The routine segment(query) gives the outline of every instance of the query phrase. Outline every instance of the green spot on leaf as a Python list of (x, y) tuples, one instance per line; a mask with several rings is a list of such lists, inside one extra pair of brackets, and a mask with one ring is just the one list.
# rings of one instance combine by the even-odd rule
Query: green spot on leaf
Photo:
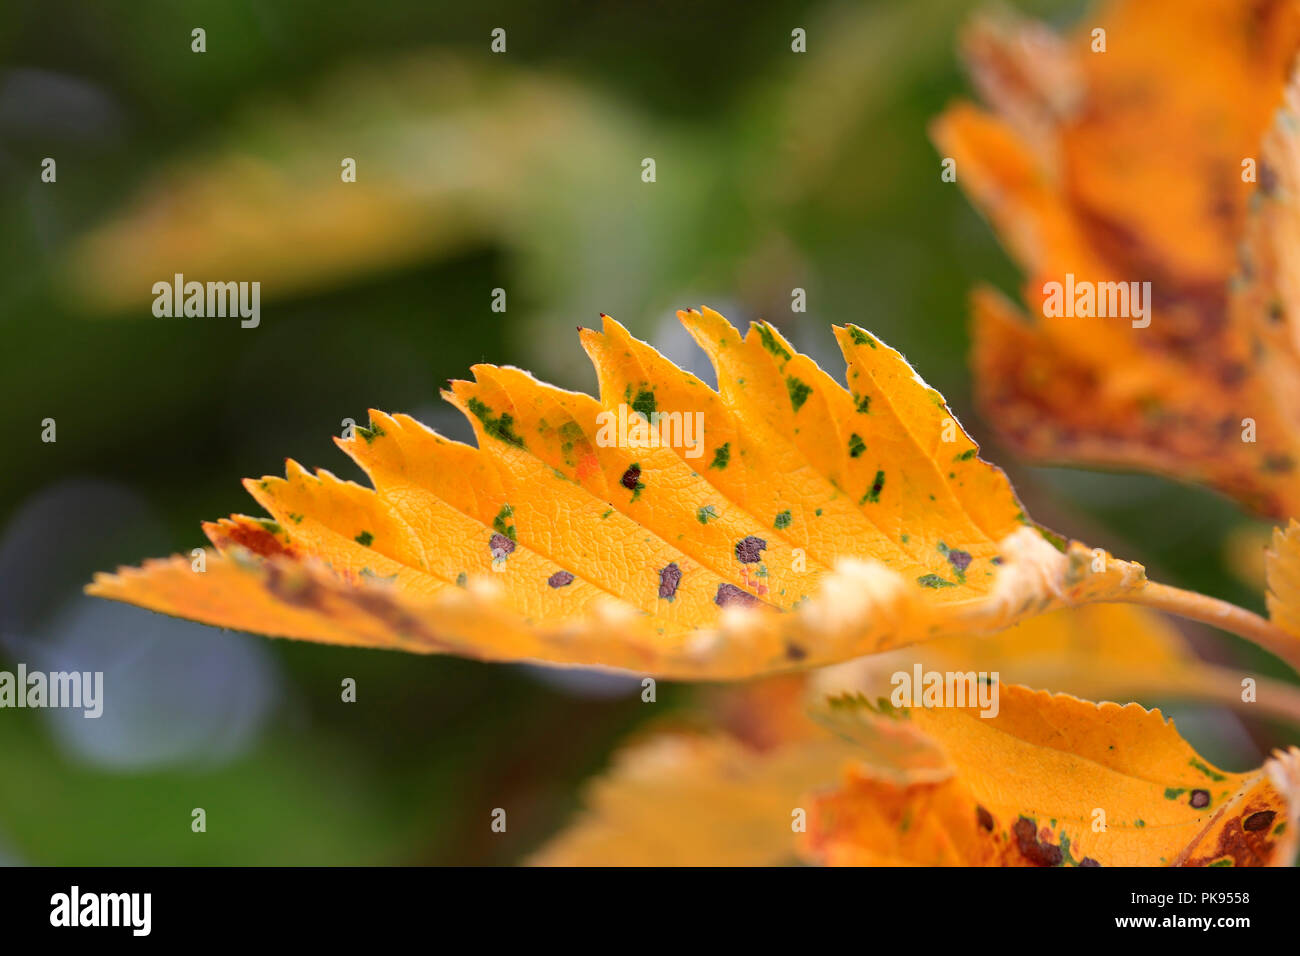
[(509, 414), (504, 412), (498, 417), (492, 416), (490, 407), (476, 398), (470, 398), (468, 404), (469, 409), (482, 423), (486, 432), (491, 436), (499, 440), (523, 449), (525, 444), (522, 438), (513, 431), (513, 417)]
[(370, 427), (357, 426), (355, 431), (363, 437), (367, 444), (371, 444), (377, 437), (382, 437), (386, 434), (381, 427), (372, 423)]
[(756, 327), (761, 341), (764, 348), (772, 354), (783, 360), (788, 361), (792, 356), (777, 340), (770, 329), (764, 324), (757, 324)]
[(787, 376), (786, 383), (793, 409), (797, 413), (812, 392), (812, 388), (794, 376)]
[(509, 523), (509, 519), (512, 517), (513, 513), (512, 507), (508, 504), (504, 504), (494, 519), (493, 524), (494, 531), (504, 535), (513, 541), (517, 541), (515, 525)]
[(632, 409), (637, 412), (649, 422), (657, 407), (655, 396), (653, 391), (648, 389), (640, 389), (631, 404)]
[(948, 587), (957, 587), (955, 583), (947, 580), (934, 573), (930, 573), (917, 578), (917, 583), (925, 587), (938, 589)]
[(1226, 779), (1225, 776), (1214, 771), (1202, 762), (1194, 758), (1189, 761), (1189, 765), (1196, 769), (1210, 778), (1215, 781), (1222, 781)]
[(878, 502), (882, 490), (885, 482), (885, 474), (882, 470), (878, 470), (875, 476), (872, 486), (864, 495), (859, 504), (864, 504), (869, 502), (874, 503)]

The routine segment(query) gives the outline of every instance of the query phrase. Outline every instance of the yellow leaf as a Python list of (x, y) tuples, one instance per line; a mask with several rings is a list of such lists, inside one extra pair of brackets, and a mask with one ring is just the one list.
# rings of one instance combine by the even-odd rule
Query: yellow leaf
[(1274, 529), (1272, 545), (1266, 556), (1266, 572), (1268, 587), (1266, 599), (1270, 617), (1283, 631), (1300, 638), (1300, 524), (1293, 518), (1285, 531), (1279, 528)]
[[(1006, 661), (999, 708), (1021, 709), (1041, 696), (1006, 685), (1006, 676), (1034, 673), (1057, 678), (1079, 668), (1082, 677), (1065, 686), (1158, 686), (1158, 691), (1224, 700), (1239, 685), (1232, 674), (1214, 672), (1212, 682), (1158, 616), (1136, 608), (1100, 605), (1046, 615), (983, 641), (941, 640), (906, 652), (891, 652), (803, 677), (789, 676), (720, 688), (706, 697), (708, 722), (718, 730), (710, 736), (663, 732), (619, 751), (607, 775), (589, 785), (577, 820), (539, 853), (534, 862), (567, 865), (753, 865), (786, 863), (814, 851), (791, 825), (799, 808), (807, 813), (843, 779), (871, 781), (871, 806), (853, 806), (849, 818), (872, 818), (871, 846), (841, 847), (824, 862), (996, 864), (1024, 860), (1015, 853), (998, 855), (967, 822), (980, 816), (956, 778), (946, 749), (956, 737), (929, 729), (921, 718), (900, 721), (854, 710), (815, 722), (808, 714), (816, 701), (844, 694), (889, 697), (889, 673), (902, 668), (910, 675), (916, 658), (926, 670), (969, 670), (993, 660)], [(984, 775), (1002, 773), (1001, 754), (982, 749)], [(922, 860), (918, 840), (927, 840), (942, 854)], [(972, 656), (991, 644), (991, 658)], [(1273, 692), (1260, 687), (1261, 707)], [(1175, 797), (1190, 800), (1194, 785)], [(1105, 670), (1120, 672), (1107, 681)]]
[(574, 825), (544, 847), (530, 862), (539, 865), (580, 866), (723, 866), (774, 865), (797, 861), (796, 827), (809, 780), (834, 781), (843, 763), (852, 757), (852, 746), (824, 736), (819, 740), (759, 754), (726, 737), (665, 734), (618, 753), (609, 776), (596, 781), (587, 789), (586, 808)]
[(545, 846), (531, 862), (543, 865), (774, 865), (798, 861), (799, 833), (805, 832), (810, 792), (836, 782), (847, 763), (869, 764), (875, 773), (901, 784), (947, 778), (946, 760), (940, 748), (905, 722), (893, 722), (848, 740), (835, 738), (808, 716), (808, 688), (801, 678), (787, 676), (728, 687), (711, 700), (712, 717), (725, 733), (690, 735), (677, 732), (657, 734), (617, 752), (608, 774), (588, 785), (583, 810), (571, 826)]
[[(992, 632), (1056, 606), (1140, 597), (1147, 586), (1142, 568), (1076, 543), (1056, 547), (1026, 519), (1003, 473), (981, 460), (937, 393), (922, 382), (899, 354), (856, 326), (835, 330), (848, 365), (846, 390), (764, 323), (743, 337), (716, 312), (678, 313), (719, 370), (717, 393), (609, 320), (580, 334), (600, 380), (600, 399), (548, 386), (515, 369), (477, 366), (474, 381), (455, 382), (445, 396), (471, 419), (479, 447), (447, 441), (408, 417), (372, 412), (370, 426), (337, 443), (371, 476), (372, 489), (288, 462), (286, 475), (245, 482), (270, 519), (239, 516), (205, 527), (217, 550), (200, 573), (184, 557), (96, 579), (89, 592), (218, 625), (281, 636), (514, 660), (615, 667), (685, 678), (739, 677), (830, 663), (947, 634)], [(234, 593), (249, 596), (239, 608), (228, 603)]]
[[(999, 714), (981, 719), (978, 708), (910, 708), (907, 722), (940, 745), (947, 756), (947, 778), (899, 785), (863, 765), (848, 765), (840, 786), (815, 798), (809, 820), (807, 851), (830, 864), (1252, 866), (1289, 864), (1295, 855), (1300, 806), (1300, 749), (1278, 752), (1257, 771), (1237, 774), (1213, 768), (1179, 737), (1171, 721), (1138, 705), (1097, 704), (1011, 685), (1001, 685)], [(844, 698), (832, 709), (829, 721), (868, 736), (881, 725), (901, 719), (873, 712), (860, 698)]]
[(890, 696), (894, 674), (911, 672), (918, 663), (924, 671), (993, 673), (1003, 682), (1069, 693), (1084, 699), (1118, 701), (1165, 699), (1188, 699), (1265, 712), (1300, 725), (1300, 692), (1293, 685), (1261, 677), (1255, 678), (1255, 696), (1248, 702), (1242, 700), (1242, 671), (1206, 663), (1195, 654), (1174, 625), (1160, 615), (1140, 607), (1118, 604), (1096, 604), (1055, 611), (1027, 620), (994, 635), (978, 639), (956, 636), (874, 655), (817, 672), (810, 677), (818, 694), (861, 693), (872, 699)]
[[(989, 218), (1025, 272), (1024, 312), (985, 289), (974, 300), (975, 365), (981, 406), (1009, 444), (1027, 456), (1054, 461), (1130, 467), (1207, 483), (1272, 516), (1299, 514), (1300, 431), (1292, 425), (1300, 411), (1299, 366), (1290, 319), (1300, 305), (1291, 285), (1297, 166), (1294, 117), (1281, 117), (1263, 142), (1300, 42), (1300, 7), (1288, 3), (1257, 9), (1211, 0), (1121, 0), (1103, 5), (1067, 37), (1009, 15), (976, 21), (966, 38), (972, 73), (991, 111), (960, 103), (942, 114), (931, 132), (942, 153), (957, 160), (958, 182)], [(1047, 282), (1077, 286), (1150, 282), (1145, 317), (1047, 314)], [(1093, 51), (1093, 30), (1107, 33), (1106, 52)]]
[(1232, 577), (1255, 592), (1263, 592), (1266, 588), (1266, 556), (1272, 537), (1272, 527), (1251, 522), (1234, 526), (1225, 534), (1220, 551), (1222, 564)]
[[(587, 187), (602, 197), (617, 178), (603, 158), (645, 137), (641, 121), (615, 109), (592, 92), (543, 72), (519, 70), (433, 49), (368, 64), (352, 63), (300, 97), (266, 97), (240, 107), (201, 144), (161, 164), (110, 218), (76, 239), (62, 268), (62, 285), (82, 309), (97, 313), (148, 307), (152, 284), (179, 272), (192, 282), (225, 281), (236, 276), (257, 275), (264, 302), (340, 285), (370, 274), (447, 256), (490, 241), (527, 255), (552, 284), (583, 241), (593, 241), (590, 208), (573, 206), (571, 220), (551, 203), (539, 203), (528, 169), (546, 168), (551, 189)], [(547, 256), (559, 234), (570, 242), (566, 256)], [(354, 160), (354, 179), (344, 180), (344, 159)]]

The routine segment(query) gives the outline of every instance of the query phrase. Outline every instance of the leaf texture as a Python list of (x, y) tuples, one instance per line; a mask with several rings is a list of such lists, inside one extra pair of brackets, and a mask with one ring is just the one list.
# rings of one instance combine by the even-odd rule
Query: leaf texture
[[(986, 288), (974, 295), (974, 357), (980, 402), (1008, 444), (1029, 457), (1052, 461), (1134, 468), (1207, 483), (1270, 516), (1300, 514), (1300, 429), (1296, 429), (1294, 295), (1284, 270), (1296, 224), (1295, 191), (1283, 187), (1298, 177), (1293, 106), (1273, 123), (1300, 40), (1300, 7), (1288, 2), (1251, 7), (1204, 0), (1117, 0), (1103, 5), (1068, 37), (1008, 14), (975, 21), (965, 41), (972, 73), (989, 109), (958, 103), (936, 120), (931, 133), (943, 154), (957, 160), (958, 182), (989, 219), (1025, 273), (1024, 311)], [(1148, 325), (1135, 328), (1129, 318), (1046, 314), (1044, 285), (1068, 277), (1079, 283), (1150, 282)], [(1106, 52), (1092, 52), (1092, 30), (1107, 33)], [(1244, 175), (1243, 161), (1258, 162), (1257, 179)]]
[(538, 852), (530, 862), (547, 866), (736, 866), (777, 865), (799, 862), (794, 813), (800, 805), (810, 780), (835, 781), (843, 764), (852, 758), (852, 746), (823, 735), (821, 739), (759, 753), (728, 737), (662, 734), (618, 753), (608, 776), (599, 779), (588, 787), (586, 809), (574, 824)]
[[(835, 865), (1222, 866), (1290, 865), (1295, 855), (1300, 795), (1300, 749), (1278, 752), (1257, 771), (1235, 774), (1208, 765), (1178, 734), (1171, 721), (1138, 705), (1097, 704), (1013, 685), (1001, 685), (999, 714), (981, 719), (978, 709), (913, 707), (904, 713), (915, 728), (944, 748), (950, 773), (946, 779), (898, 785), (864, 764), (849, 764), (839, 787), (817, 796), (810, 814), (806, 849), (818, 860)], [(862, 698), (844, 698), (831, 720), (855, 728), (901, 718), (876, 713)]]
[[(573, 823), (531, 860), (542, 865), (767, 865), (801, 861), (841, 865), (1089, 866), (1094, 865), (1283, 865), (1293, 859), (1300, 800), (1300, 749), (1277, 753), (1258, 770), (1236, 775), (1210, 765), (1179, 737), (1171, 721), (1138, 705), (1099, 704), (1001, 683), (997, 717), (981, 718), (976, 708), (879, 709), (857, 695), (810, 696), (804, 706), (820, 714), (818, 725), (783, 708), (787, 731), (759, 744), (724, 723), (725, 734), (695, 735), (675, 732), (649, 737), (617, 753), (609, 772), (588, 787), (583, 808)], [(765, 687), (752, 704), (771, 696)]]
[(866, 657), (814, 673), (810, 679), (820, 694), (861, 693), (872, 699), (889, 696), (893, 674), (910, 671), (918, 664), (926, 671), (965, 673), (973, 671), (1000, 675), (1001, 681), (1061, 692), (1092, 700), (1152, 702), (1179, 699), (1233, 707), (1252, 714), (1262, 711), (1300, 726), (1300, 691), (1288, 683), (1263, 677), (1254, 677), (1256, 695), (1243, 702), (1241, 669), (1207, 663), (1197, 656), (1171, 621), (1152, 610), (1125, 604), (1093, 604), (1049, 612), (977, 641), (958, 635)]
[(1270, 618), (1283, 630), (1293, 636), (1300, 637), (1300, 522), (1292, 519), (1285, 530), (1274, 528), (1272, 544), (1266, 556), (1266, 570), (1268, 589), (1266, 600)]
[[(602, 331), (581, 330), (581, 340), (598, 373), (600, 399), (546, 385), (521, 370), (484, 365), (443, 393), (475, 426), (478, 448), (447, 440), (408, 417), (371, 412), (370, 426), (336, 443), (370, 475), (372, 489), (288, 462), (285, 475), (244, 482), (270, 518), (233, 517), (204, 527), (216, 548), (201, 574), (182, 556), (95, 578), (89, 592), (217, 625), (279, 636), (480, 657), (613, 667), (685, 678), (737, 677), (829, 663), (945, 634), (991, 632), (1053, 607), (1130, 596), (1146, 584), (1142, 568), (1075, 543), (1058, 547), (1029, 523), (1003, 473), (983, 461), (942, 400), (895, 351), (855, 325), (835, 329), (847, 363), (847, 390), (763, 322), (743, 336), (715, 311), (678, 313), (718, 370), (718, 391), (676, 366), (606, 316)], [(672, 423), (700, 422), (695, 441)], [(636, 429), (660, 422), (659, 442)]]

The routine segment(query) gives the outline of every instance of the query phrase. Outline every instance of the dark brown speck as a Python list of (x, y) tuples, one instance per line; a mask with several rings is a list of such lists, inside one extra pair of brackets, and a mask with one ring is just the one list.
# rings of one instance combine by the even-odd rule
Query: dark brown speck
[(1060, 847), (1046, 842), (1040, 842), (1034, 821), (1022, 816), (1014, 824), (1013, 831), (1022, 855), (1033, 864), (1039, 866), (1060, 866), (1064, 856)]
[(660, 580), (658, 595), (661, 598), (670, 600), (674, 598), (682, 576), (681, 568), (674, 561), (659, 571)]
[(1268, 810), (1256, 812), (1245, 818), (1242, 824), (1243, 828), (1248, 831), (1257, 831), (1267, 829), (1272, 823), (1275, 817), (1275, 811)]
[(766, 540), (751, 535), (738, 542), (735, 547), (735, 552), (739, 561), (746, 564), (759, 563), (762, 559), (761, 552), (766, 549)]

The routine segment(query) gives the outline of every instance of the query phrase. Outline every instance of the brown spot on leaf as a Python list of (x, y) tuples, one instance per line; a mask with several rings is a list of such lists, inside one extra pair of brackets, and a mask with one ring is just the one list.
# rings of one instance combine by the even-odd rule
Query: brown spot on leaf
[(1259, 192), (1266, 197), (1271, 197), (1276, 193), (1278, 182), (1278, 175), (1271, 165), (1260, 162), (1257, 170)]
[(1242, 824), (1243, 829), (1249, 831), (1256, 831), (1268, 829), (1276, 816), (1275, 811), (1266, 810), (1256, 812), (1245, 818)]
[(730, 583), (720, 583), (715, 598), (715, 603), (721, 607), (733, 606), (750, 607), (757, 606), (762, 603), (758, 598)]
[(251, 526), (239, 522), (226, 520), (216, 525), (207, 526), (208, 533), (214, 544), (238, 544), (263, 557), (281, 555), (295, 559), (299, 557), (297, 550), (287, 545), (277, 536), (261, 526)]
[(1084, 857), (1082, 861), (1079, 864), (1080, 867), (1099, 867), (1102, 865), (1097, 861), (1090, 857)]
[(735, 551), (738, 561), (747, 564), (759, 563), (762, 559), (761, 552), (767, 548), (765, 540), (751, 535), (738, 542), (735, 547)]
[(266, 568), (266, 588), (275, 597), (293, 606), (313, 609), (323, 607), (323, 588), (307, 573), (301, 569), (288, 570), (274, 563), (267, 563)]
[(574, 575), (569, 572), (561, 570), (555, 573), (548, 578), (548, 585), (552, 588), (558, 588), (570, 585), (574, 579)]
[(1216, 833), (1213, 828), (1207, 836), (1215, 840), (1212, 846), (1208, 838), (1198, 843), (1183, 864), (1191, 867), (1206, 866), (1226, 858), (1234, 867), (1251, 867), (1269, 865), (1276, 851), (1275, 841), (1271, 839), (1268, 828), (1277, 813), (1273, 810), (1260, 808), (1260, 803), (1253, 801), (1255, 806), (1247, 806), (1238, 817), (1221, 821)]
[(1013, 832), (1022, 856), (1031, 863), (1037, 866), (1058, 866), (1062, 863), (1063, 855), (1061, 848), (1045, 841), (1041, 841), (1034, 822), (1022, 815), (1013, 826)]
[(792, 643), (788, 643), (786, 647), (786, 657), (793, 661), (799, 661), (807, 658), (807, 652), (803, 648), (796, 644)]
[(1191, 791), (1189, 798), (1189, 805), (1199, 809), (1208, 806), (1211, 798), (1209, 792), (1203, 789), (1196, 789)]
[(510, 554), (515, 550), (516, 546), (515, 542), (503, 534), (498, 533), (494, 533), (489, 540), (489, 549), (494, 557)]
[(315, 611), (327, 617), (340, 614), (339, 605), (350, 605), (379, 621), (385, 628), (402, 638), (413, 640), (430, 647), (450, 648), (434, 634), (426, 629), (422, 621), (399, 604), (388, 594), (363, 588), (330, 589), (301, 568), (286, 568), (270, 562), (266, 566), (266, 588), (275, 597), (293, 606)]
[(673, 562), (659, 571), (660, 581), (658, 592), (658, 596), (663, 599), (674, 599), (683, 573), (677, 563)]
[(635, 491), (640, 480), (641, 472), (639, 465), (634, 464), (625, 471), (620, 480), (621, 485), (629, 490)]
[(994, 830), (995, 826), (995, 822), (993, 817), (989, 811), (981, 805), (976, 805), (976, 816), (978, 825), (983, 829), (990, 832)]

